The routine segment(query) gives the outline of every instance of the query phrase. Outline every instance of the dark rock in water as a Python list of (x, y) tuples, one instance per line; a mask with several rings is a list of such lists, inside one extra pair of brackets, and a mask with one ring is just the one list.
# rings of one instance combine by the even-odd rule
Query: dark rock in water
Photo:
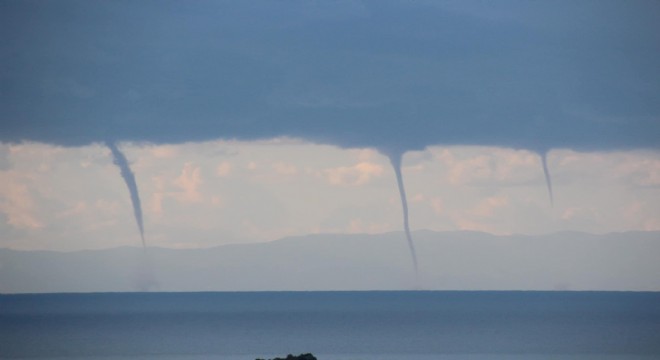
[[(279, 357), (269, 360), (317, 360), (317, 358), (310, 353), (305, 353), (307, 354), (303, 354), (296, 356), (290, 354), (285, 358), (279, 358)], [(255, 360), (263, 360), (265, 359), (258, 358)]]

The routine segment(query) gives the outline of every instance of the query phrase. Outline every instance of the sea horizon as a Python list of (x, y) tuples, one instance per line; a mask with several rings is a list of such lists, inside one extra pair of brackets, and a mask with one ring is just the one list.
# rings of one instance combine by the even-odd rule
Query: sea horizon
[(401, 359), (411, 355), (425, 359), (501, 359), (513, 357), (539, 359), (576, 358), (644, 359), (660, 356), (660, 292), (548, 291), (378, 291), (161, 292), (25, 294), (0, 294), (0, 342), (7, 345), (0, 350), (0, 357), (53, 359), (62, 358), (135, 359), (243, 359), (268, 358), (311, 352), (321, 360), (378, 359)]

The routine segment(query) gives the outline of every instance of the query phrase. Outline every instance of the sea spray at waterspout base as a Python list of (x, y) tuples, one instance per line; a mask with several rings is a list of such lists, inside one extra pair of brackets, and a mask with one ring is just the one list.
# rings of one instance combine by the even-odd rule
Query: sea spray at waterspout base
[(135, 290), (142, 292), (147, 292), (153, 289), (158, 289), (160, 285), (154, 274), (152, 261), (147, 251), (147, 247), (143, 247), (138, 255), (137, 267), (135, 272), (134, 285)]

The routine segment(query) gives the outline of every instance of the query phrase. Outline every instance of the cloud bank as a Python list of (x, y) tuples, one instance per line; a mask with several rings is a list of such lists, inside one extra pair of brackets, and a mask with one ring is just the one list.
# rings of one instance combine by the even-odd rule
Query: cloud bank
[(651, 1), (560, 1), (547, 3), (508, 1), (492, 4), (476, 2), (442, 3), (392, 1), (271, 3), (266, 1), (210, 2), (144, 1), (118, 2), (65, 0), (57, 2), (29, 1), (4, 1), (0, 13), (0, 54), (2, 61), (0, 76), (0, 142), (38, 141), (70, 147), (109, 140), (157, 143), (175, 143), (223, 138), (247, 140), (287, 136), (346, 147), (372, 147), (391, 153), (424, 148), (430, 145), (485, 145), (528, 149), (541, 153), (549, 149), (600, 150), (660, 147), (660, 74), (659, 3)]

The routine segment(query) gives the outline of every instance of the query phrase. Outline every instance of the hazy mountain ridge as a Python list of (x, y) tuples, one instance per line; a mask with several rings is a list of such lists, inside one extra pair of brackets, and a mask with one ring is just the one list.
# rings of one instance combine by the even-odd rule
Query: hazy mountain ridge
[(172, 291), (326, 290), (380, 290), (395, 289), (500, 290), (660, 290), (660, 232), (643, 232), (637, 231), (597, 235), (578, 232), (563, 232), (540, 236), (520, 235), (503, 236), (477, 232), (437, 232), (421, 230), (414, 233), (420, 266), (420, 279), (416, 282), (404, 234), (400, 232), (377, 234), (324, 234), (290, 237), (267, 243), (235, 244), (203, 249), (183, 249), (149, 248), (145, 256), (141, 248), (124, 247), (101, 250), (88, 250), (71, 252), (0, 250), (0, 293), (135, 291), (145, 276), (153, 275), (159, 284), (153, 290)]

